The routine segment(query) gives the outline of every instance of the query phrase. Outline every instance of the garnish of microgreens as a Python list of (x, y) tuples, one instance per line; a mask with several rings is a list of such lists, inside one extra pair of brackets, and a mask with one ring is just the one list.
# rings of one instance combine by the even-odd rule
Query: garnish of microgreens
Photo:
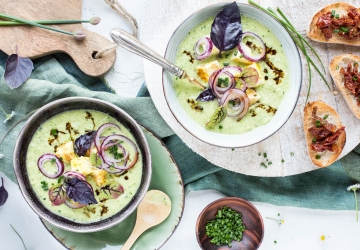
[(5, 111), (1, 106), (0, 109), (5, 115), (5, 118), (4, 123), (5, 123), (11, 119), (12, 119), (12, 118), (15, 114), (15, 112), (13, 111), (9, 114), (6, 112)]
[(356, 193), (357, 189), (359, 189), (360, 188), (360, 184), (356, 184), (349, 186), (347, 189), (347, 191), (350, 191), (348, 192), (353, 191), (354, 193), (355, 202), (356, 212), (356, 222), (358, 222), (358, 205)]
[(267, 217), (265, 218), (272, 220), (273, 220), (278, 222), (279, 226), (283, 224), (284, 224), (284, 220), (282, 219), (278, 219)]
[[(325, 68), (318, 54), (315, 50), (299, 32), (298, 32), (285, 15), (279, 8), (275, 8), (279, 14), (278, 14), (270, 7), (266, 9), (257, 4), (253, 0), (249, 0), (249, 3), (262, 10), (270, 15), (283, 25), (283, 26), (288, 32), (291, 37), (305, 57), (307, 62), (308, 69), (309, 75), (309, 85), (306, 100), (307, 104), (310, 93), (311, 85), (312, 81), (311, 66), (315, 69), (324, 81), (331, 92), (331, 88), (328, 82), (325, 78), (324, 73), (326, 74)], [(320, 71), (318, 67), (310, 57), (307, 50), (307, 47), (313, 52), (318, 60), (321, 64), (324, 74)]]

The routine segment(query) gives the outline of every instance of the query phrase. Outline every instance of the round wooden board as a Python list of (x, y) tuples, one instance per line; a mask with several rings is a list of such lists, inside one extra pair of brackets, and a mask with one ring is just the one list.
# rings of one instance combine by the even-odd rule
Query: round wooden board
[[(190, 148), (214, 164), (232, 171), (255, 176), (287, 176), (319, 169), (310, 160), (307, 153), (302, 121), (305, 102), (309, 82), (306, 61), (303, 57), (303, 87), (296, 108), (287, 123), (275, 134), (266, 140), (255, 145), (244, 148), (229, 149), (212, 146), (199, 140), (186, 131), (176, 120), (169, 109), (163, 94), (162, 83), (162, 68), (144, 59), (144, 71), (148, 88), (155, 105), (164, 119), (174, 131)], [(172, 1), (162, 0), (148, 0), (144, 9), (143, 18), (141, 24), (141, 40), (160, 54), (164, 55), (168, 41), (179, 24), (192, 13), (208, 5), (228, 1), (218, 0), (176, 0)], [(360, 122), (351, 112), (340, 94), (336, 95), (328, 89), (317, 73), (313, 71), (310, 101), (322, 100), (337, 110), (346, 129), (348, 139), (340, 158), (348, 153), (360, 143), (360, 130), (356, 129)], [(290, 19), (297, 29), (304, 33), (310, 20), (315, 11), (333, 2), (329, 0), (318, 3), (305, 0), (298, 1), (284, 0), (259, 0), (260, 5), (264, 7), (280, 7)], [(358, 54), (358, 47), (310, 42), (318, 52), (327, 70), (330, 61), (334, 56), (349, 53)], [(260, 165), (267, 162), (262, 153), (267, 153), (267, 159), (273, 163), (266, 168)], [(330, 76), (327, 71), (327, 81), (332, 82)], [(355, 1), (349, 1), (355, 7)], [(237, 1), (246, 3), (248, 1)], [(301, 19), (295, 18), (301, 16)]]

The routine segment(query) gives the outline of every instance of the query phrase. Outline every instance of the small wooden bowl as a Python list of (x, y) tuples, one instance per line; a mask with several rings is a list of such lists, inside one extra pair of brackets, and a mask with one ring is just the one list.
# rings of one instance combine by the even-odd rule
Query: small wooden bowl
[[(210, 204), (203, 209), (198, 218), (196, 225), (196, 234), (198, 243), (202, 249), (211, 250), (219, 249), (223, 250), (227, 249), (238, 250), (253, 250), (258, 249), (262, 242), (264, 234), (264, 226), (262, 218), (258, 210), (249, 202), (243, 199), (236, 197), (227, 197), (215, 201)], [(218, 210), (224, 207), (224, 205), (242, 214), (242, 219), (244, 224), (246, 228), (243, 234), (242, 240), (240, 242), (236, 241), (232, 241), (232, 248), (225, 245), (218, 246), (214, 244), (210, 243), (210, 239), (206, 234), (205, 226), (208, 221), (215, 219), (215, 214), (216, 216)]]

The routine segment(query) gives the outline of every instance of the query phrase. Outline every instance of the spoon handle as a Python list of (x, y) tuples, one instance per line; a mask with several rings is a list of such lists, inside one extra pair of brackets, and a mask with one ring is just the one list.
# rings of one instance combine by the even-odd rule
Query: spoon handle
[(133, 230), (130, 236), (125, 243), (121, 249), (122, 250), (130, 250), (131, 247), (135, 242), (140, 235), (145, 231), (151, 227), (152, 226), (148, 224), (143, 222), (142, 220), (137, 220), (137, 221)]
[(128, 33), (122, 30), (118, 29), (113, 29), (111, 32), (111, 36), (115, 42), (119, 44), (122, 47), (130, 51), (157, 64), (167, 70), (171, 73), (179, 77), (183, 75), (184, 71), (175, 65), (164, 58), (144, 44)]

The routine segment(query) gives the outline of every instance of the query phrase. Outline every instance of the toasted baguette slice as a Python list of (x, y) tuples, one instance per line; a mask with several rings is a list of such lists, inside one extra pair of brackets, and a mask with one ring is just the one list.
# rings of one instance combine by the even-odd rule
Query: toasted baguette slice
[[(310, 146), (312, 142), (313, 137), (308, 130), (310, 128), (313, 126), (312, 113), (314, 107), (317, 107), (317, 116), (322, 117), (328, 115), (327, 121), (337, 126), (338, 129), (342, 127), (339, 115), (333, 108), (321, 101), (317, 101), (315, 102), (311, 102), (306, 105), (304, 109), (304, 123), (303, 123), (308, 153), (311, 160), (316, 166), (321, 167), (326, 167), (332, 164), (338, 157), (341, 153), (344, 147), (346, 140), (346, 135), (345, 131), (340, 135), (335, 144), (337, 145), (337, 150), (333, 152), (330, 151), (318, 152), (311, 150)], [(322, 158), (316, 159), (316, 155), (318, 155)]]
[(340, 69), (343, 67), (347, 67), (348, 63), (351, 62), (352, 64), (356, 62), (360, 64), (360, 57), (350, 54), (345, 54), (343, 55), (337, 56), (333, 58), (329, 66), (329, 71), (338, 89), (344, 98), (347, 104), (352, 112), (356, 117), (360, 119), (360, 106), (358, 106), (357, 101), (355, 97), (344, 85), (344, 79), (343, 74), (340, 73)]
[(348, 40), (342, 37), (335, 33), (334, 32), (332, 38), (326, 40), (324, 35), (319, 28), (317, 28), (316, 24), (320, 16), (329, 12), (332, 12), (332, 10), (335, 10), (336, 14), (343, 15), (347, 15), (349, 8), (354, 6), (344, 2), (339, 2), (327, 6), (317, 12), (316, 13), (313, 17), (308, 27), (308, 29), (306, 33), (308, 37), (312, 40), (325, 43), (348, 44), (346, 45), (360, 46), (360, 38), (351, 40)]

